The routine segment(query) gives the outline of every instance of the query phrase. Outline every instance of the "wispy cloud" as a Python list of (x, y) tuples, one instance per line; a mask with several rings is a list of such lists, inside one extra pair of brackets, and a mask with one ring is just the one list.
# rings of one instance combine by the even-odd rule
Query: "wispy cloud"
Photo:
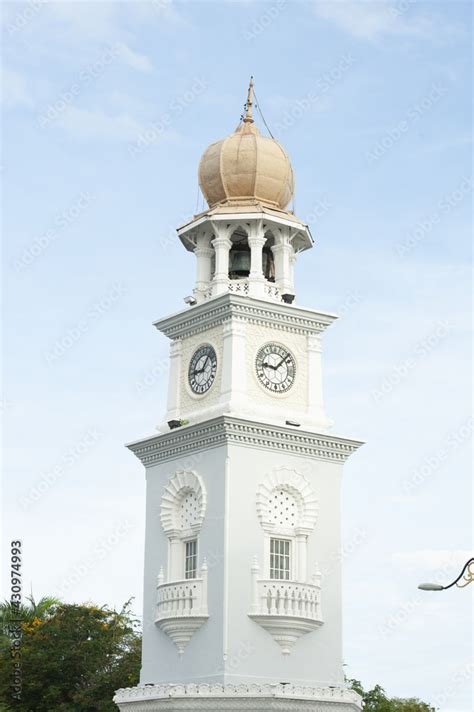
[(144, 55), (133, 51), (125, 43), (119, 42), (117, 48), (120, 59), (126, 64), (132, 68), (138, 71), (147, 73), (152, 71), (153, 67), (149, 59)]
[(344, 31), (360, 39), (373, 40), (381, 36), (389, 34), (406, 35), (425, 35), (429, 33), (432, 27), (431, 19), (418, 15), (407, 20), (405, 16), (410, 4), (410, 0), (392, 3), (385, 0), (370, 0), (366, 1), (356, 0), (317, 0), (314, 4), (315, 12), (319, 17), (332, 23)]
[(143, 126), (135, 119), (127, 114), (113, 115), (108, 114), (101, 110), (92, 110), (82, 109), (70, 106), (58, 120), (57, 124), (69, 134), (76, 138), (91, 140), (96, 139), (111, 141), (130, 141), (135, 138), (137, 134), (143, 130)]
[(2, 70), (1, 93), (1, 97), (2, 105), (9, 109), (20, 108), (30, 108), (34, 105), (30, 90), (28, 86), (27, 79), (20, 73), (4, 66)]

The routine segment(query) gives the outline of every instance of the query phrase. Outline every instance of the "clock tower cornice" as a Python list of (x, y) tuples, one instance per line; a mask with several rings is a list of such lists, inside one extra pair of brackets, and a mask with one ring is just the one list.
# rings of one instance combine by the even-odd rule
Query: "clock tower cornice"
[(194, 425), (185, 426), (169, 433), (156, 435), (127, 444), (127, 446), (143, 464), (148, 467), (195, 451), (220, 447), (227, 443), (261, 448), (265, 450), (275, 450), (328, 461), (344, 463), (364, 442), (339, 436), (305, 431), (295, 431), (295, 428), (269, 425), (229, 416), (222, 416)]
[(286, 332), (308, 335), (317, 335), (321, 333), (337, 319), (336, 315), (291, 305), (270, 303), (265, 301), (226, 293), (209, 301), (181, 311), (154, 322), (154, 326), (162, 333), (172, 340), (181, 339), (207, 330), (234, 318), (244, 322), (274, 327)]

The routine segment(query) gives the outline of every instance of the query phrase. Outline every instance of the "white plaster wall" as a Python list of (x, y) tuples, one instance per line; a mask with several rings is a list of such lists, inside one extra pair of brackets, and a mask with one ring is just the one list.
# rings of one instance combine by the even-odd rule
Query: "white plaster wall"
[[(340, 490), (342, 465), (273, 451), (232, 445), (229, 449), (231, 466), (229, 480), (229, 497), (232, 504), (229, 521), (229, 558), (232, 574), (229, 603), (229, 663), (226, 667), (226, 683), (253, 682), (334, 683), (343, 681), (341, 628), (340, 531)], [(308, 578), (313, 573), (315, 561), (324, 574), (322, 584), (322, 609), (324, 624), (316, 630), (303, 636), (295, 643), (290, 656), (283, 656), (280, 647), (266, 631), (248, 617), (252, 601), (251, 584), (251, 567), (253, 556), (257, 554), (263, 578), (263, 531), (257, 518), (255, 503), (255, 495), (258, 484), (272, 469), (285, 466), (304, 472), (319, 500), (319, 516), (314, 530), (308, 541)]]
[[(246, 446), (229, 445), (191, 455), (149, 468), (147, 472), (147, 510), (145, 564), (143, 663), (141, 682), (252, 682), (337, 683), (342, 681), (340, 553), (340, 486), (342, 465), (285, 453)], [(308, 579), (313, 572), (316, 560), (324, 574), (322, 584), (322, 608), (324, 625), (297, 640), (290, 656), (283, 656), (280, 647), (267, 632), (248, 617), (252, 602), (251, 567), (253, 556), (257, 555), (263, 570), (263, 532), (256, 514), (256, 493), (258, 485), (272, 469), (284, 467), (296, 469), (307, 477), (319, 500), (319, 514), (315, 529), (308, 542)], [(176, 470), (189, 468), (196, 471), (203, 479), (207, 490), (208, 506), (200, 537), (199, 566), (205, 555), (209, 563), (208, 596), (209, 619), (190, 641), (181, 660), (174, 644), (154, 623), (157, 576), (161, 565), (167, 566), (168, 544), (159, 519), (161, 497), (167, 480)], [(224, 610), (225, 571), (224, 558), (226, 542), (228, 580), (227, 619)], [(224, 492), (226, 453), (229, 457), (228, 492)], [(226, 494), (229, 507), (229, 518), (224, 522)]]
[[(222, 612), (223, 590), (222, 564), (224, 555), (223, 518), (225, 447), (214, 449), (187, 455), (147, 469), (147, 492), (145, 557), (143, 643), (141, 683), (209, 681), (222, 681)], [(206, 556), (209, 565), (208, 588), (208, 601), (210, 618), (192, 637), (181, 660), (174, 642), (154, 623), (157, 595), (157, 578), (161, 564), (166, 570), (168, 562), (168, 540), (161, 527), (160, 516), (161, 497), (168, 479), (179, 469), (192, 469), (202, 477), (207, 491), (207, 510), (199, 541), (199, 568)]]

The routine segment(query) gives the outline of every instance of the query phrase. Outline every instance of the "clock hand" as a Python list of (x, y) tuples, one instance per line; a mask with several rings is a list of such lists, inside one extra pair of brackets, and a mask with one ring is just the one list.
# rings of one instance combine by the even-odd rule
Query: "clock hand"
[(197, 375), (204, 372), (205, 369), (208, 361), (209, 361), (209, 355), (204, 363), (204, 364), (203, 368), (194, 371), (194, 375)]
[(274, 366), (267, 362), (266, 362), (264, 363), (263, 364), (263, 368), (272, 368), (270, 369), (275, 370), (278, 368)]

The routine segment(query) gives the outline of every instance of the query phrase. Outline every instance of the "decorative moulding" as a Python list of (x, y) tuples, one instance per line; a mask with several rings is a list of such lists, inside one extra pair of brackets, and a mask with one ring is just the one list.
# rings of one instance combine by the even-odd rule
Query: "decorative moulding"
[(196, 515), (194, 528), (199, 530), (204, 520), (205, 516), (207, 501), (207, 495), (205, 486), (200, 476), (193, 471), (179, 470), (169, 480), (162, 498), (160, 516), (162, 527), (165, 533), (168, 534), (180, 529), (179, 523), (176, 521), (177, 509), (180, 500), (186, 493), (190, 492), (194, 493), (197, 499), (197, 504), (198, 510)]
[(223, 712), (239, 710), (268, 712), (272, 710), (284, 710), (288, 712), (360, 712), (362, 705), (361, 697), (354, 691), (343, 686), (320, 687), (286, 684), (173, 684), (146, 684), (131, 688), (121, 689), (116, 692), (114, 701), (122, 712), (145, 712), (197, 710)]
[(306, 530), (309, 534), (314, 528), (318, 513), (318, 502), (315, 494), (306, 478), (296, 470), (280, 466), (267, 475), (257, 489), (256, 505), (258, 518), (263, 529), (270, 532), (274, 529), (274, 525), (269, 515), (272, 496), (276, 489), (281, 489), (290, 492), (298, 502), (298, 518), (297, 527)]
[(180, 617), (168, 618), (157, 621), (157, 624), (165, 634), (169, 636), (176, 646), (180, 655), (183, 655), (186, 646), (194, 634), (207, 620), (209, 616), (190, 616), (186, 617)]
[(293, 617), (274, 615), (269, 615), (249, 614), (249, 617), (267, 631), (280, 646), (284, 655), (289, 655), (293, 646), (300, 637), (305, 634), (313, 631), (322, 625), (322, 621)]
[(342, 463), (364, 443), (332, 435), (323, 435), (306, 431), (295, 432), (292, 428), (267, 425), (228, 416), (221, 416), (202, 423), (186, 426), (165, 434), (152, 436), (129, 444), (129, 448), (146, 467), (176, 458), (180, 458), (187, 453), (224, 446), (229, 443), (246, 446), (292, 453), (318, 459)]
[(290, 305), (272, 303), (245, 296), (226, 293), (209, 301), (194, 307), (190, 310), (185, 310), (155, 322), (156, 328), (171, 339), (183, 338), (221, 324), (230, 318), (237, 317), (245, 321), (261, 325), (267, 325), (288, 332), (304, 334), (317, 334), (322, 332), (337, 319), (337, 316)]

